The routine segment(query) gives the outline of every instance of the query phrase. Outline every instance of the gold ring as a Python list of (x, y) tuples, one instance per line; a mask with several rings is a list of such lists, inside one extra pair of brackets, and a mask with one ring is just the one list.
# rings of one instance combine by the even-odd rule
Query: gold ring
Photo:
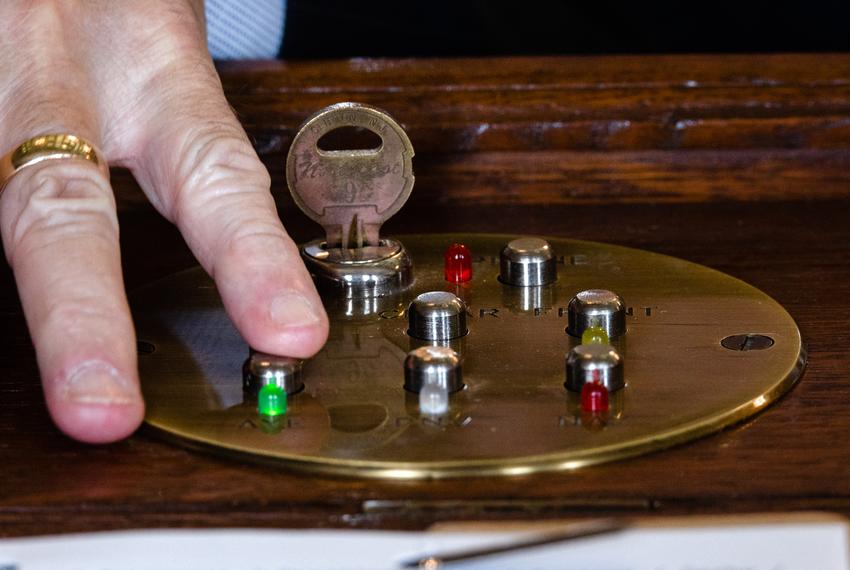
[(0, 159), (0, 196), (12, 177), (23, 169), (47, 160), (62, 159), (78, 159), (90, 161), (95, 164), (108, 179), (109, 175), (108, 164), (104, 161), (94, 145), (73, 134), (46, 134), (31, 138)]

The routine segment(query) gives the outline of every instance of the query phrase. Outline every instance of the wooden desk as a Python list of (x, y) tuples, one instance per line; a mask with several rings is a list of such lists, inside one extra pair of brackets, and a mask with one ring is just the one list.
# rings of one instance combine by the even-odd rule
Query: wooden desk
[[(356, 60), (339, 62), (238, 64), (222, 67), (225, 89), (271, 170), (283, 218), (297, 240), (315, 237), (319, 230), (294, 207), (285, 190), (282, 159), (295, 129), (306, 116), (328, 103), (353, 99), (385, 108), (407, 127), (416, 150), (417, 183), (408, 206), (385, 226), (388, 232), (485, 231), (549, 234), (618, 243), (679, 256), (738, 276), (774, 296), (797, 319), (810, 352), (809, 367), (800, 385), (776, 405), (746, 424), (688, 445), (636, 459), (571, 472), (523, 478), (402, 483), (312, 477), (210, 457), (168, 445), (143, 432), (112, 446), (90, 447), (67, 440), (51, 424), (43, 402), (34, 358), (8, 268), (0, 269), (0, 482), (0, 534), (13, 535), (146, 526), (337, 526), (415, 528), (440, 520), (463, 518), (553, 517), (596, 514), (700, 513), (818, 509), (850, 514), (850, 181), (850, 55), (795, 55), (791, 56), (552, 58), (469, 60)], [(194, 263), (175, 230), (156, 216), (125, 172), (114, 177), (120, 206), (126, 278), (129, 288)]]

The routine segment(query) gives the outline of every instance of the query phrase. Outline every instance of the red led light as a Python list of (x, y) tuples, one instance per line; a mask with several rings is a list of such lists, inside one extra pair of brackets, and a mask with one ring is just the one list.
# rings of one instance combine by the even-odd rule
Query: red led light
[(447, 248), (444, 258), (445, 264), (445, 279), (452, 283), (462, 283), (470, 281), (472, 277), (472, 258), (471, 253), (468, 247), (462, 244), (454, 243)]
[(587, 382), (582, 387), (580, 397), (581, 411), (593, 414), (602, 414), (608, 412), (609, 408), (609, 397), (608, 390), (601, 384), (594, 382)]

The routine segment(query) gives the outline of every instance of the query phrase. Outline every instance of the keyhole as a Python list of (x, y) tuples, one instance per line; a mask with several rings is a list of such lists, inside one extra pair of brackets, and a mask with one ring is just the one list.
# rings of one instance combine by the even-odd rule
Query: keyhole
[(372, 131), (363, 127), (349, 126), (344, 126), (332, 130), (324, 134), (317, 142), (317, 147), (321, 150), (327, 152), (338, 152), (354, 150), (367, 151), (378, 151), (382, 145), (382, 141), (381, 137)]
[(766, 335), (750, 333), (751, 334), (744, 334), (732, 335), (722, 339), (721, 344), (724, 348), (735, 351), (739, 351), (743, 352), (747, 351), (768, 349), (775, 343), (774, 339)]

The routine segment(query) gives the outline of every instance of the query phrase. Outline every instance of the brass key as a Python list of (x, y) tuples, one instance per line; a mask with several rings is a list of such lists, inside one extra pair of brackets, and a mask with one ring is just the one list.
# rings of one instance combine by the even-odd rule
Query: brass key
[[(294, 200), (304, 213), (324, 227), (328, 248), (359, 248), (365, 245), (379, 246), (381, 225), (402, 207), (410, 195), (414, 182), (412, 167), (413, 148), (405, 132), (389, 115), (379, 109), (362, 104), (346, 102), (330, 106), (316, 113), (306, 121), (294, 138), (287, 157), (287, 182)], [(317, 146), (319, 139), (327, 133), (341, 127), (360, 127), (370, 130), (381, 138), (382, 144), (378, 149), (326, 151)]]

